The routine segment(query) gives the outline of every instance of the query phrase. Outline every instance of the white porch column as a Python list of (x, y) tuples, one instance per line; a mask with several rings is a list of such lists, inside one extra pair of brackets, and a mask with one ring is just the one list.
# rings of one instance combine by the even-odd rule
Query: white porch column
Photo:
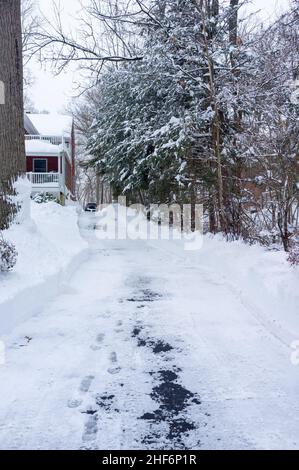
[(63, 151), (62, 154), (62, 181), (63, 193), (66, 194), (65, 185), (65, 177), (66, 179), (65, 172), (65, 151)]

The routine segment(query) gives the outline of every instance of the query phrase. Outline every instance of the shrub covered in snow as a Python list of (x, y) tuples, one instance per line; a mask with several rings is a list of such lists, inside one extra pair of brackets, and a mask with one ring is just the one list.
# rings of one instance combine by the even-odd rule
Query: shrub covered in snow
[(39, 193), (35, 195), (31, 198), (35, 201), (34, 202), (41, 204), (42, 203), (55, 202), (59, 203), (59, 202), (58, 198), (54, 195), (50, 193)]
[(11, 270), (12, 270), (16, 263), (17, 259), (17, 253), (16, 249), (14, 245), (8, 241), (4, 239), (2, 235), (0, 235), (0, 272), (7, 272)]
[(293, 248), (289, 254), (288, 259), (291, 265), (296, 266), (298, 266), (299, 264), (299, 245), (297, 245), (297, 246)]
[(32, 187), (30, 182), (25, 175), (24, 177), (21, 177), (14, 183), (15, 195), (12, 199), (12, 201), (16, 206), (18, 210), (15, 220), (16, 224), (22, 224), (30, 219), (30, 201), (31, 191)]

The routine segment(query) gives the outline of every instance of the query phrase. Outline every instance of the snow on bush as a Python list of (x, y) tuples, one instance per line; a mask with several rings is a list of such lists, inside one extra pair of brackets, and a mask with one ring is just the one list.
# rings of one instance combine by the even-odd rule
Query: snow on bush
[(15, 195), (10, 198), (12, 203), (15, 204), (18, 210), (15, 221), (17, 224), (21, 224), (30, 219), (30, 201), (31, 191), (32, 187), (30, 182), (26, 176), (19, 177), (14, 184)]
[(17, 258), (17, 253), (16, 249), (14, 245), (8, 241), (4, 239), (2, 235), (0, 235), (0, 272), (7, 272), (13, 269), (16, 264)]
[(292, 249), (288, 257), (288, 260), (292, 266), (298, 266), (299, 264), (299, 245)]
[[(19, 225), (23, 224), (31, 220), (30, 217), (30, 204), (31, 184), (26, 176), (18, 177), (13, 186), (14, 190), (14, 195), (8, 197), (8, 202), (14, 204), (17, 209), (17, 212), (13, 221), (15, 223)], [(13, 269), (16, 264), (18, 254), (14, 244), (4, 238), (2, 234), (0, 234), (0, 272), (7, 272)]]
[(51, 202), (55, 202), (59, 203), (58, 198), (54, 195), (50, 193), (39, 193), (35, 195), (32, 198), (34, 201), (35, 202), (39, 204)]

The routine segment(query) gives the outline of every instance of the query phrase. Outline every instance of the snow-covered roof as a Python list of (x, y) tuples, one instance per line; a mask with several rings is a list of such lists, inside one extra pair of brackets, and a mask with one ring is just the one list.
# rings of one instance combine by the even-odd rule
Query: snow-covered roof
[(29, 156), (36, 155), (40, 156), (45, 155), (49, 155), (58, 156), (62, 149), (60, 145), (54, 145), (50, 142), (49, 141), (37, 140), (27, 140), (25, 141), (26, 149), (26, 155)]
[(59, 113), (52, 113), (48, 114), (26, 114), (36, 129), (38, 130), (39, 134), (47, 136), (70, 136), (72, 127), (73, 120), (72, 116), (57, 114)]
[(25, 132), (28, 134), (34, 135), (39, 134), (39, 133), (26, 113), (24, 113), (24, 122)]

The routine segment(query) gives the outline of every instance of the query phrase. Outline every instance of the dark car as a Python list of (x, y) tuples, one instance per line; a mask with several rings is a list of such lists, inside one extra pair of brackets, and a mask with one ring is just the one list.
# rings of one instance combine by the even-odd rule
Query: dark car
[(97, 204), (95, 203), (90, 203), (86, 204), (85, 208), (85, 212), (96, 212), (97, 210)]

